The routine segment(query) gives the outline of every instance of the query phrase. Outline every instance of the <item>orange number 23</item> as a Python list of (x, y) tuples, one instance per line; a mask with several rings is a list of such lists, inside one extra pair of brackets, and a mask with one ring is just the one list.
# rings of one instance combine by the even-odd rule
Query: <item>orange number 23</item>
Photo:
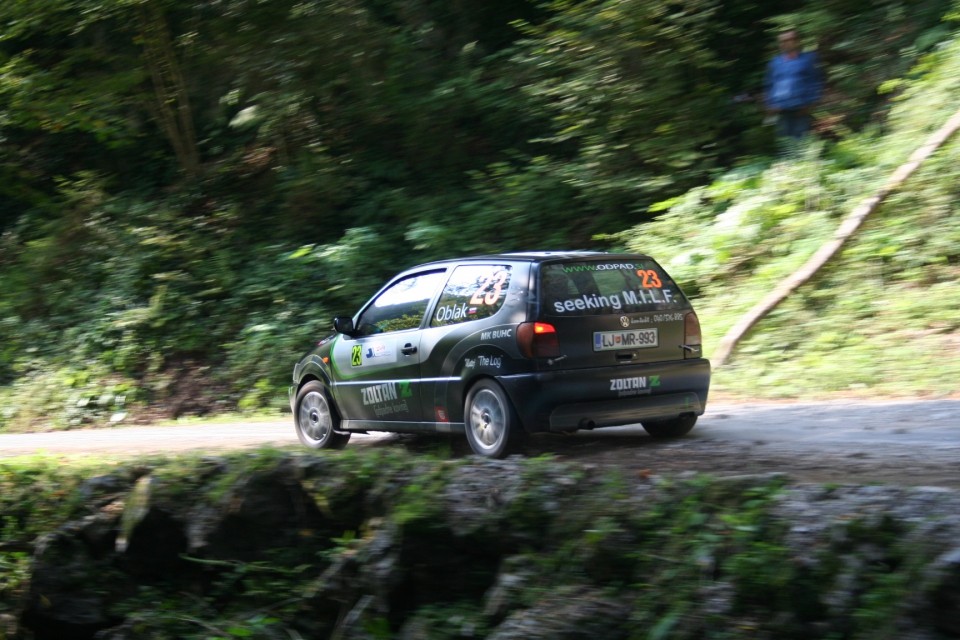
[(644, 288), (659, 288), (663, 286), (656, 272), (652, 270), (638, 270), (637, 275), (643, 277), (642, 286)]

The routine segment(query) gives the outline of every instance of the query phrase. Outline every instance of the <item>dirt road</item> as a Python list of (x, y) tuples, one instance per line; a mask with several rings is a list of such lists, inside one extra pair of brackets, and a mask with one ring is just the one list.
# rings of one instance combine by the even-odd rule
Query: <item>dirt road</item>
[(960, 400), (912, 402), (842, 402), (742, 405), (713, 404), (688, 437), (672, 442), (653, 442), (631, 427), (584, 435), (554, 449), (557, 453), (600, 464), (617, 464), (636, 473), (671, 473), (694, 470), (720, 475), (784, 472), (798, 481), (847, 483), (886, 483), (918, 486), (929, 485), (960, 489)]
[[(657, 474), (693, 471), (724, 475), (781, 471), (798, 481), (853, 483), (886, 483), (940, 486), (960, 489), (960, 400), (931, 400), (923, 401), (879, 402), (834, 401), (819, 403), (713, 403), (690, 435), (678, 441), (653, 441), (638, 425), (578, 433), (571, 436), (536, 436), (522, 450), (527, 456), (548, 453), (590, 464), (617, 466), (632, 474)], [(0, 434), (0, 457), (42, 452), (57, 454), (139, 454), (199, 450), (211, 452), (264, 445), (299, 447), (290, 419), (273, 422), (194, 426), (137, 427), (28, 434)], [(376, 434), (355, 435), (348, 446), (403, 447), (416, 451), (452, 450), (454, 455), (465, 455), (462, 438)]]

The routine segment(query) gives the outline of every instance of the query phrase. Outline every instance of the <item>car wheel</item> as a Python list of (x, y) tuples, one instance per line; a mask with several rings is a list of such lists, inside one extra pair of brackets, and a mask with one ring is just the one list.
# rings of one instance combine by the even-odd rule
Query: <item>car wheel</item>
[(324, 385), (317, 381), (311, 381), (304, 385), (297, 394), (295, 414), (294, 418), (297, 435), (302, 444), (314, 449), (339, 449), (344, 447), (350, 439), (350, 433), (336, 433), (340, 421), (328, 397)]
[(656, 420), (648, 420), (641, 423), (643, 427), (650, 436), (657, 438), (674, 438), (684, 436), (692, 430), (696, 423), (698, 417), (693, 414), (685, 414), (675, 418)]
[(501, 458), (505, 456), (523, 433), (519, 419), (507, 395), (497, 383), (491, 380), (481, 380), (471, 390), (466, 399), (464, 414), (467, 439), (473, 451), (482, 456), (493, 458)]

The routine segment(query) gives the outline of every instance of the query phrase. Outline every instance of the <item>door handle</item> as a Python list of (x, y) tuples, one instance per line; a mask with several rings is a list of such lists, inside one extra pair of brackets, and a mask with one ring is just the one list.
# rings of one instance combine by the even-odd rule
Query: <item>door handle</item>
[(401, 353), (405, 355), (413, 355), (418, 351), (417, 347), (409, 343), (408, 343), (401, 348)]

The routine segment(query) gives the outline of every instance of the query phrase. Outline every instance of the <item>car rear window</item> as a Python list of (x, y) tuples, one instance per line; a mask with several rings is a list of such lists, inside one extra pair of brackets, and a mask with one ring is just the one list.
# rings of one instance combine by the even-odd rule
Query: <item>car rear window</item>
[(431, 321), (431, 327), (446, 326), (493, 316), (502, 306), (510, 283), (511, 269), (509, 265), (461, 265), (454, 269), (441, 295)]
[(546, 315), (566, 317), (659, 311), (684, 308), (688, 305), (678, 286), (655, 262), (648, 259), (627, 262), (605, 261), (582, 261), (547, 264), (542, 267), (540, 276), (542, 304), (542, 310)]

